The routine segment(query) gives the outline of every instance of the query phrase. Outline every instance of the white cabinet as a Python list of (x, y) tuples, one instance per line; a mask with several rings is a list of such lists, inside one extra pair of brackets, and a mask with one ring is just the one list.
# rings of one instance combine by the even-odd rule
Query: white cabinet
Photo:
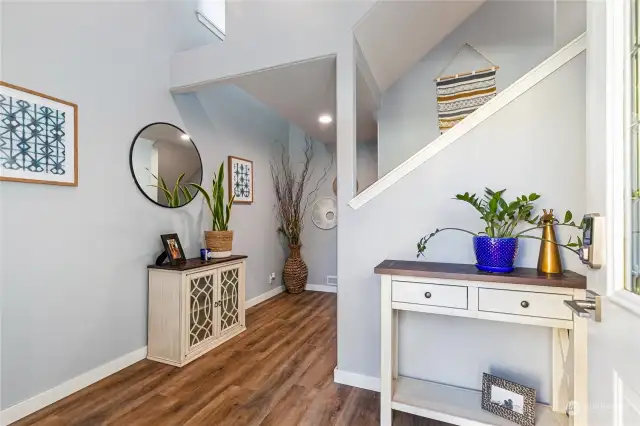
[(540, 274), (535, 269), (518, 268), (509, 274), (491, 274), (480, 272), (472, 265), (464, 265), (386, 260), (374, 269), (381, 277), (381, 426), (391, 426), (394, 409), (456, 425), (507, 425), (512, 423), (481, 409), (481, 392), (433, 382), (419, 380), (398, 374), (398, 311), (409, 311), (547, 327), (552, 329), (552, 400), (550, 406), (536, 404), (536, 426), (557, 425), (587, 426), (585, 411), (573, 407), (588, 407), (586, 378), (587, 344), (586, 319), (573, 314), (563, 302), (586, 298), (586, 277), (569, 271), (558, 275)]
[(148, 359), (181, 367), (245, 330), (245, 256), (233, 256), (229, 258), (203, 262), (198, 259), (191, 259), (182, 265), (149, 266), (149, 290)]

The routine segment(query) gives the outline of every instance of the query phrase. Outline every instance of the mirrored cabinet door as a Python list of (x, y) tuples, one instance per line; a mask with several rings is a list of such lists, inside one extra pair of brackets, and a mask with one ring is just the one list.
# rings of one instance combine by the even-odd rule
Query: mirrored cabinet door
[(241, 295), (241, 288), (240, 284), (244, 270), (241, 263), (220, 269), (218, 278), (220, 295), (219, 296), (218, 312), (221, 335), (233, 329), (240, 324), (244, 325), (244, 317), (240, 314), (245, 310), (241, 309), (240, 302), (244, 300), (244, 294)]
[(188, 312), (189, 314), (188, 322), (189, 326), (188, 345), (188, 352), (195, 350), (200, 345), (217, 336), (216, 327), (217, 319), (216, 308), (217, 282), (216, 284), (217, 276), (216, 271), (207, 271), (205, 272), (188, 276), (189, 282)]

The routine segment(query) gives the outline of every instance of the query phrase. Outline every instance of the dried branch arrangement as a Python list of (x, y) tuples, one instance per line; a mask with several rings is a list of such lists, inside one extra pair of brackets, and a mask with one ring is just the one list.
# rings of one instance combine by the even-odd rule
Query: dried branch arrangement
[(287, 239), (290, 245), (300, 245), (302, 232), (304, 227), (304, 217), (308, 207), (315, 199), (321, 186), (327, 179), (328, 174), (333, 164), (333, 155), (328, 165), (323, 170), (323, 174), (316, 182), (312, 189), (307, 193), (314, 173), (312, 162), (314, 156), (313, 141), (309, 136), (305, 136), (304, 159), (300, 173), (296, 173), (291, 163), (290, 159), (283, 146), (279, 159), (274, 159), (271, 163), (271, 172), (276, 199), (276, 212), (279, 225), (278, 231)]

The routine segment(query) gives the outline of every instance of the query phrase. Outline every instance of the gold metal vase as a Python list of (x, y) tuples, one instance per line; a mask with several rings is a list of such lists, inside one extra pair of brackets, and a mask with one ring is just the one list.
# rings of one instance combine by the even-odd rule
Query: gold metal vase
[(538, 263), (537, 267), (538, 271), (543, 273), (558, 274), (563, 272), (562, 264), (561, 260), (553, 223), (554, 223), (553, 210), (551, 209), (547, 214), (547, 210), (543, 210), (543, 215), (541, 219), (543, 226), (542, 239), (540, 247)]

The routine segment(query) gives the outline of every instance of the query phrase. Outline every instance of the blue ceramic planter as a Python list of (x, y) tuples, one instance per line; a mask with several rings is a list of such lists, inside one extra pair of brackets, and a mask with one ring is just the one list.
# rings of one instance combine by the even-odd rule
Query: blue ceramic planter
[(513, 265), (517, 254), (518, 246), (518, 238), (494, 238), (486, 236), (473, 236), (473, 243), (477, 261), (476, 265), (478, 269), (489, 272), (502, 272), (500, 273), (510, 272), (514, 269)]

